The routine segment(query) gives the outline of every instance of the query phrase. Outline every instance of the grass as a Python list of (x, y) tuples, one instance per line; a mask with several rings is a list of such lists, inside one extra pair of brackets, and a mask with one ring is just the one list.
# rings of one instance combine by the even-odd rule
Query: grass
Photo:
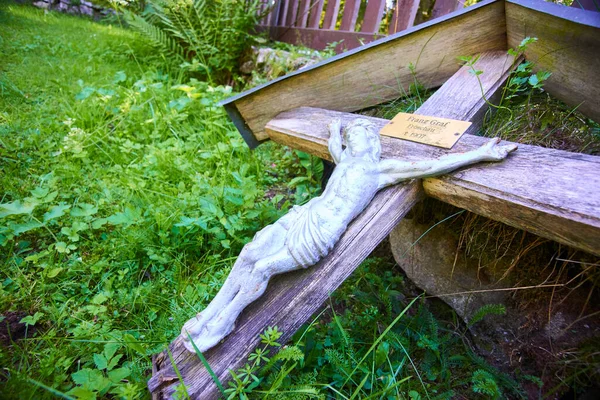
[[(177, 335), (184, 321), (208, 303), (219, 288), (241, 246), (260, 228), (274, 220), (294, 201), (302, 202), (315, 190), (317, 177), (275, 196), (265, 196), (265, 190), (304, 173), (313, 164), (309, 156), (304, 164), (296, 153), (270, 146), (251, 153), (217, 102), (231, 94), (230, 89), (187, 78), (187, 74), (157, 54), (134, 33), (117, 27), (12, 4), (1, 4), (0, 9), (0, 188), (0, 243), (2, 247), (0, 288), (1, 324), (18, 315), (29, 315), (30, 326), (25, 338), (10, 338), (0, 349), (2, 393), (23, 398), (51, 397), (45, 386), (74, 397), (98, 396), (143, 397), (151, 358)], [(41, 385), (32, 385), (28, 378), (35, 378)]]
[[(136, 33), (113, 26), (11, 4), (0, 4), (0, 246), (0, 382), (0, 397), (37, 398), (146, 398), (152, 355), (160, 351), (179, 334), (181, 326), (216, 294), (241, 248), (257, 230), (281, 216), (292, 203), (303, 203), (317, 193), (321, 166), (315, 158), (268, 144), (251, 153), (217, 102), (231, 95), (231, 89), (190, 78), (190, 72), (145, 45)], [(463, 325), (454, 314), (433, 301), (413, 300), (418, 294), (387, 259), (370, 259), (332, 297), (330, 304), (284, 348), (275, 341), (282, 335), (272, 326), (261, 337), (263, 343), (224, 391), (232, 397), (323, 398), (430, 398), (524, 396), (518, 382), (498, 371), (476, 355)], [(410, 113), (429, 95), (415, 84), (409, 96), (377, 111), (386, 118), (399, 108)], [(516, 134), (529, 117), (519, 115), (516, 121), (497, 120), (490, 123)], [(562, 119), (546, 124), (550, 131), (565, 124), (582, 120), (568, 110)], [(593, 154), (596, 144), (587, 144), (595, 128), (591, 124), (580, 146)], [(547, 112), (531, 112), (533, 124), (548, 118)], [(5, 330), (16, 321), (25, 324), (23, 331)]]

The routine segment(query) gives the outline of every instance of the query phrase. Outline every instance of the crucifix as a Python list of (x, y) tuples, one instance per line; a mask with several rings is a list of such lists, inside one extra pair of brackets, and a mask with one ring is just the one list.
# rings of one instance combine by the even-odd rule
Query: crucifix
[[(502, 162), (476, 165), (445, 176), (411, 181), (381, 190), (358, 217), (352, 222), (328, 255), (314, 266), (274, 277), (260, 298), (246, 307), (237, 320), (235, 329), (222, 341), (206, 352), (205, 356), (215, 374), (224, 382), (230, 379), (229, 370), (241, 368), (260, 340), (259, 336), (267, 326), (277, 326), (283, 333), (281, 340), (285, 341), (317, 311), (330, 295), (390, 232), (412, 207), (426, 195), (594, 254), (600, 254), (600, 164), (597, 157), (519, 144), (519, 150)], [(414, 113), (474, 122), (472, 126), (451, 151), (388, 137), (381, 138), (381, 159), (397, 159), (410, 162), (475, 150), (490, 140), (475, 135), (489, 103), (503, 86), (516, 61), (501, 48), (506, 49), (506, 26), (504, 2), (487, 1), (473, 8), (471, 26), (477, 26), (483, 41), (478, 46), (490, 49), (483, 52), (475, 67), (485, 72), (477, 78), (467, 66), (442, 78), (457, 55), (473, 54), (468, 41), (459, 42), (456, 38), (465, 33), (463, 24), (448, 23), (442, 27), (417, 28), (404, 34), (410, 47), (399, 45), (397, 51), (411, 59), (419, 57), (425, 71), (441, 70), (440, 77), (429, 71), (433, 81), (446, 82)], [(333, 68), (323, 67), (315, 72), (312, 79), (283, 79), (277, 87), (288, 96), (284, 110), (275, 90), (269, 88), (231, 102), (230, 115), (243, 114), (246, 127), (254, 136), (248, 142), (268, 139), (331, 160), (328, 144), (331, 122), (339, 119), (344, 127), (357, 118), (356, 114), (328, 109), (334, 106), (332, 99), (338, 92), (339, 103), (347, 106), (358, 102), (367, 90), (365, 81), (357, 77), (350, 87), (340, 87), (338, 82), (348, 82), (349, 68), (341, 61)], [(170, 346), (172, 358), (192, 398), (217, 398), (218, 394), (215, 384), (196, 355), (189, 350), (180, 336)], [(163, 352), (155, 358), (153, 376), (148, 383), (150, 391), (158, 397), (170, 398), (180, 382), (168, 356)], [(517, 21), (527, 12), (512, 0), (505, 10)], [(378, 130), (390, 121), (378, 118), (362, 117)], [(381, 57), (389, 57), (383, 68), (394, 60), (388, 47), (380, 46)], [(352, 73), (363, 76), (369, 72), (359, 64), (353, 66)], [(541, 30), (550, 23), (542, 18), (536, 36), (542, 36)], [(432, 36), (421, 34), (432, 28), (443, 31)], [(594, 87), (590, 85), (577, 91), (584, 96)], [(380, 65), (383, 61), (372, 56), (374, 65)], [(331, 74), (343, 77), (342, 81), (335, 81)], [(514, 23), (509, 34), (514, 36), (516, 31)], [(402, 77), (393, 76), (389, 85)]]

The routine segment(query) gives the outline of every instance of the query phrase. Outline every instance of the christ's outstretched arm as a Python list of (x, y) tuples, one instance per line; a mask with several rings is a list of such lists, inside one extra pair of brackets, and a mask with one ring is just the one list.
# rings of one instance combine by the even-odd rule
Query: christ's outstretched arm
[(384, 160), (379, 163), (379, 187), (381, 188), (401, 182), (409, 179), (430, 177), (444, 174), (455, 170), (464, 166), (484, 161), (499, 161), (505, 158), (511, 152), (517, 150), (517, 145), (512, 144), (502, 146), (498, 145), (500, 138), (494, 138), (484, 145), (475, 150), (464, 153), (458, 153), (445, 155), (437, 159), (410, 162), (392, 159), (388, 159)]

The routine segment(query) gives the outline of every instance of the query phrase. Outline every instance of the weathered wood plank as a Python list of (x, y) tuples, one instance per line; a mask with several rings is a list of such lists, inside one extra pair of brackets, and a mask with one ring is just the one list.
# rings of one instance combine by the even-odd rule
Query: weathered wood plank
[(288, 13), (289, 4), (290, 0), (279, 0), (280, 4), (280, 17), (278, 23), (279, 26), (286, 26), (287, 20), (286, 20)]
[[(353, 222), (329, 255), (316, 265), (303, 271), (297, 271), (276, 277), (271, 281), (265, 294), (245, 310), (237, 321), (235, 330), (218, 346), (208, 351), (205, 355), (211, 367), (223, 383), (230, 379), (229, 370), (242, 367), (247, 361), (247, 357), (260, 342), (259, 336), (267, 326), (277, 326), (284, 334), (280, 341), (285, 343), (301, 325), (313, 315), (332, 293), (391, 231), (412, 206), (423, 197), (420, 182), (414, 181), (402, 186), (391, 187), (378, 193), (369, 207)], [(218, 397), (217, 389), (196, 355), (192, 354), (185, 349), (178, 338), (170, 346), (175, 363), (184, 379), (190, 398), (212, 399)], [(177, 377), (168, 358), (163, 355), (158, 372), (147, 382), (151, 392), (159, 393), (158, 398), (170, 398), (175, 390)]]
[(385, 7), (385, 0), (369, 0), (366, 7), (363, 22), (361, 26), (361, 32), (366, 33), (378, 33)]
[(312, 3), (310, 11), (310, 17), (308, 25), (309, 28), (319, 29), (320, 20), (323, 8), (324, 0), (313, 0)]
[(355, 27), (358, 14), (360, 6), (361, 0), (346, 0), (345, 2), (342, 19), (340, 27), (340, 30), (345, 31), (353, 32)]
[(334, 30), (336, 25), (337, 19), (339, 12), (340, 4), (340, 0), (328, 0), (328, 2), (325, 16), (323, 26), (322, 28), (325, 29)]
[[(399, 97), (408, 91), (415, 78), (410, 67), (412, 63), (416, 68), (416, 79), (427, 87), (438, 87), (459, 69), (456, 57), (492, 50), (506, 50), (506, 41), (504, 19), (504, 4), (500, 2), (484, 2), (460, 11), (435, 24), (426, 23), (347, 53), (339, 58), (330, 59), (295, 74), (291, 74), (227, 100), (223, 104), (237, 109), (242, 120), (235, 123), (249, 143), (253, 140), (261, 141), (267, 139), (264, 128), (268, 121), (283, 111), (303, 106), (310, 106), (342, 111), (354, 111)], [(465, 35), (465, 26), (470, 26), (469, 35)]]
[[(315, 266), (303, 271), (279, 277), (269, 284), (266, 295), (250, 306), (239, 319), (236, 330), (219, 346), (209, 351), (206, 355), (213, 369), (222, 380), (229, 380), (228, 369), (238, 368), (246, 362), (246, 358), (258, 342), (258, 335), (266, 326), (276, 325), (285, 332), (284, 340), (290, 337), (296, 329), (314, 313), (331, 292), (341, 283), (385, 236), (417, 200), (421, 199), (420, 182), (412, 181), (406, 185), (393, 187), (379, 193), (369, 206), (349, 228), (331, 254)], [(216, 396), (216, 390), (210, 378), (195, 356), (186, 351), (178, 339), (170, 345), (171, 351), (192, 398), (211, 398)], [(268, 125), (283, 126), (297, 134), (304, 134), (306, 128), (316, 128), (316, 136), (308, 133), (306, 137), (321, 140), (325, 148), (328, 135), (323, 129), (331, 120), (331, 115), (339, 115), (346, 119), (355, 119), (356, 115), (306, 108), (285, 113)], [(161, 397), (169, 397), (176, 388), (176, 375), (163, 352), (162, 361), (156, 364), (159, 370), (149, 382), (150, 390)], [(482, 57), (482, 64), (492, 58), (496, 63), (489, 62), (488, 66), (495, 65), (494, 73), (489, 73), (482, 79), (486, 93), (489, 97), (504, 78), (507, 69), (504, 55), (495, 54)], [(484, 107), (478, 85), (472, 81), (466, 82), (465, 97), (460, 99), (461, 119), (469, 119), (478, 114), (477, 107)], [(436, 101), (442, 110), (455, 106), (457, 98), (449, 98), (448, 106)], [(445, 93), (443, 87), (437, 92)]]
[(303, 28), (307, 26), (308, 18), (309, 17), (310, 5), (311, 0), (301, 0), (300, 5), (298, 11), (298, 15), (297, 20), (296, 27)]
[(289, 0), (288, 11), (287, 10), (286, 21), (286, 25), (284, 26), (295, 26), (296, 22), (299, 3), (299, 0)]
[(435, 4), (432, 11), (432, 19), (438, 18), (442, 16), (452, 12), (458, 9), (463, 7), (463, 3), (458, 0), (436, 0)]
[[(300, 44), (317, 50), (321, 50), (327, 47), (333, 42), (344, 41), (336, 47), (336, 51), (340, 52), (344, 49), (351, 49), (359, 47), (366, 43), (368, 43), (384, 37), (385, 36), (356, 32), (346, 32), (337, 30), (315, 29), (309, 28), (277, 27), (269, 28), (271, 36), (287, 43)], [(260, 32), (263, 28), (259, 27), (256, 30)]]
[(388, 34), (393, 34), (397, 32), (400, 32), (413, 26), (418, 9), (419, 8), (420, 0), (399, 0), (394, 10), (392, 18), (388, 30)]
[(269, 16), (269, 24), (270, 26), (274, 26), (278, 25), (279, 19), (280, 6), (281, 6), (280, 2), (276, 2), (272, 7)]
[(508, 0), (506, 4), (508, 47), (516, 48), (525, 37), (537, 37), (538, 41), (526, 48), (525, 57), (536, 64), (536, 69), (550, 71), (552, 74), (543, 87), (553, 95), (600, 123), (600, 80), (597, 75), (600, 70), (600, 13), (587, 11), (536, 0)]
[[(443, 177), (424, 179), (424, 188), (428, 195), (484, 216), (600, 256), (600, 162), (600, 157), (524, 145), (519, 145), (519, 149), (502, 163), (470, 167), (466, 169)], [(356, 118), (355, 114), (337, 112), (311, 108), (302, 108), (283, 113), (269, 123), (267, 129), (273, 140), (316, 155), (328, 160), (326, 125), (334, 118), (341, 118), (345, 123)], [(442, 149), (393, 138), (382, 137), (383, 157), (411, 160), (439, 157), (447, 152)], [(462, 152), (474, 149), (490, 139), (466, 133), (450, 152)], [(376, 118), (368, 118), (382, 128), (389, 121)], [(471, 109), (470, 114), (477, 118), (477, 110)], [(450, 112), (440, 116), (453, 117), (454, 113)]]

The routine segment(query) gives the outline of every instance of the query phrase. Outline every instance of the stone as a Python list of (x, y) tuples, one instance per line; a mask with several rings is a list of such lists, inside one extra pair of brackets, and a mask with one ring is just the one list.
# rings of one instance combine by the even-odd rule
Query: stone
[[(431, 225), (420, 224), (413, 219), (404, 218), (394, 229), (390, 235), (390, 243), (394, 258), (410, 280), (429, 295), (437, 296), (450, 305), (466, 323), (479, 308), (487, 304), (504, 304), (506, 299), (504, 292), (492, 291), (506, 286), (508, 282), (502, 280), (502, 285), (495, 284), (496, 279), (484, 270), (480, 270), (476, 260), (467, 259), (463, 251), (458, 248), (458, 236), (442, 222), (426, 233)], [(475, 290), (484, 292), (472, 294), (455, 294)]]

